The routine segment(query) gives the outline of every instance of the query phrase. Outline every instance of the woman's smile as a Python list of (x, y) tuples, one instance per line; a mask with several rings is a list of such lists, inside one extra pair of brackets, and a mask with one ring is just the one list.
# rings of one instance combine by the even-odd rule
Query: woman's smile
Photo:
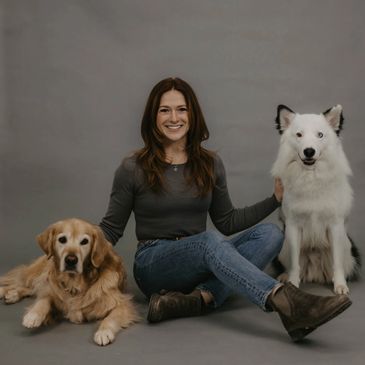
[(156, 120), (157, 129), (163, 134), (168, 145), (172, 143), (185, 144), (188, 131), (189, 131), (189, 126), (188, 109), (184, 95), (180, 92), (174, 89), (173, 89), (164, 93), (161, 98)]

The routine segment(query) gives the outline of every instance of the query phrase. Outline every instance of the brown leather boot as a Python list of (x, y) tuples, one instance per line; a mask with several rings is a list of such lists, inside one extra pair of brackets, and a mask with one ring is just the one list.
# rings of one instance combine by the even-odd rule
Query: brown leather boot
[(348, 308), (352, 303), (346, 295), (324, 296), (313, 295), (300, 290), (291, 283), (286, 283), (268, 298), (267, 304), (271, 306), (273, 310), (278, 311), (283, 324), (293, 341), (298, 341), (302, 339), (316, 328), (330, 320)]
[(190, 294), (184, 294), (180, 292), (167, 292), (161, 295), (156, 293), (150, 297), (149, 308), (147, 319), (150, 323), (156, 323), (167, 319), (174, 318), (196, 316), (201, 315), (202, 301), (199, 290), (197, 290)]

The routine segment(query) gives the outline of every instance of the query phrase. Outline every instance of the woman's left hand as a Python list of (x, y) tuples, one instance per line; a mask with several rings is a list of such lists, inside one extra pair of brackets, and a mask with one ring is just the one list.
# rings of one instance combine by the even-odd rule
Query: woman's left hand
[(284, 190), (281, 179), (279, 178), (275, 178), (274, 193), (275, 196), (278, 202), (280, 203), (282, 202)]

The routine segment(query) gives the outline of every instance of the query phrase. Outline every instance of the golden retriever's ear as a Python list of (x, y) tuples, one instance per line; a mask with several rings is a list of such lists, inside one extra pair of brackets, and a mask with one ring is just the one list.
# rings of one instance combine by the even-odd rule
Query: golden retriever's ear
[(94, 226), (94, 233), (93, 235), (94, 239), (92, 244), (91, 255), (91, 262), (93, 266), (97, 268), (100, 267), (105, 258), (106, 255), (109, 249), (111, 244), (107, 241), (102, 231), (99, 226)]
[(55, 230), (54, 230), (53, 226), (54, 225), (50, 226), (44, 231), (36, 237), (38, 243), (41, 248), (46, 254), (49, 259), (53, 254), (53, 238)]

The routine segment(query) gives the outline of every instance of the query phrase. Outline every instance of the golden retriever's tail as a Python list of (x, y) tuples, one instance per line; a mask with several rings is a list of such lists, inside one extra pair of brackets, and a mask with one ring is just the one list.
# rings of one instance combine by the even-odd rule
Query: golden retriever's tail
[(131, 295), (127, 294), (123, 294), (123, 301), (119, 306), (120, 310), (119, 314), (120, 326), (122, 328), (127, 328), (134, 323), (141, 321), (141, 317), (138, 310), (136, 305), (133, 301)]

